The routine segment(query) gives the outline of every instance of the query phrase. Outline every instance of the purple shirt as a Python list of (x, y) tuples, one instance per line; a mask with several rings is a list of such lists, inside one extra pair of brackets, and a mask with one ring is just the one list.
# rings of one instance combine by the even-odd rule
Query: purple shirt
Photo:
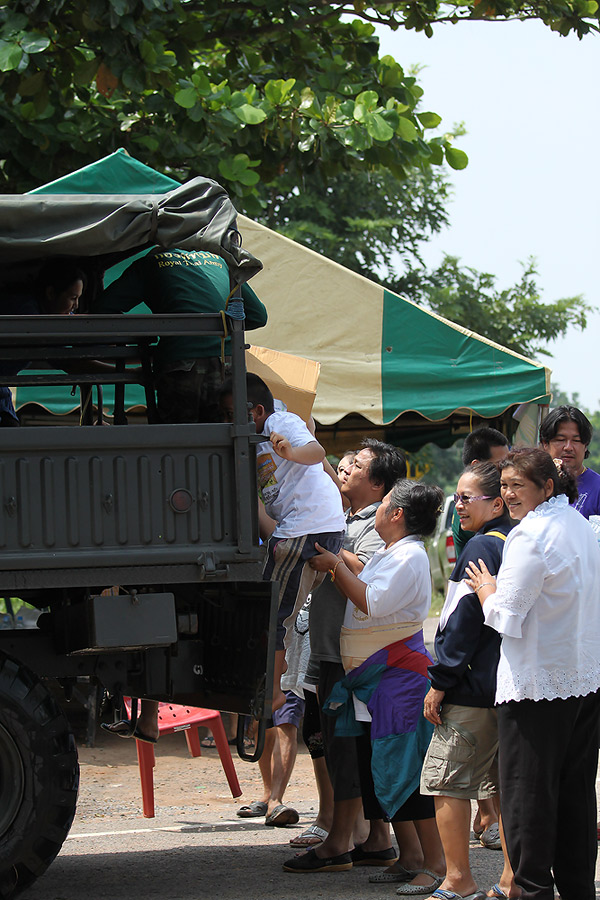
[(600, 515), (600, 475), (587, 467), (582, 474), (577, 478), (577, 485), (579, 492), (579, 497), (571, 505), (587, 519), (592, 515)]

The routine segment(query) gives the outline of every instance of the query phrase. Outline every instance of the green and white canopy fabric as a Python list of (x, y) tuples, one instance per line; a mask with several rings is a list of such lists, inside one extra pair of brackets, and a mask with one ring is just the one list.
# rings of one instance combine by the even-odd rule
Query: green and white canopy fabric
[[(243, 246), (262, 261), (263, 269), (252, 280), (252, 285), (269, 311), (268, 326), (253, 333), (253, 344), (318, 361), (322, 369), (313, 413), (320, 425), (342, 432), (346, 421), (355, 420), (364, 433), (392, 426), (402, 417), (420, 421), (423, 435), (433, 423), (501, 418), (521, 404), (550, 402), (550, 370), (434, 314), (261, 225), (239, 215), (237, 224), (243, 236)], [(178, 184), (120, 151), (38, 190), (45, 193), (158, 193), (172, 190)], [(29, 401), (35, 389), (25, 388)], [(26, 401), (19, 391), (18, 405)]]
[(529, 402), (548, 403), (550, 372), (547, 368), (432, 313), (324, 257), (240, 215), (238, 220), (245, 244), (263, 261), (263, 270), (253, 279), (253, 286), (269, 309), (268, 325), (252, 334), (256, 344), (318, 361), (322, 365), (313, 415), (323, 425), (335, 425), (346, 415), (357, 414), (377, 426), (390, 425), (402, 414), (411, 411), (430, 421), (439, 421), (461, 411), (485, 418), (499, 417), (510, 407)]

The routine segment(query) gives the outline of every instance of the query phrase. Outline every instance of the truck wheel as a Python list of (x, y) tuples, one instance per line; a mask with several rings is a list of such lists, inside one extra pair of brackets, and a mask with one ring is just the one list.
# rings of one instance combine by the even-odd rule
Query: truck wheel
[(76, 745), (65, 716), (37, 676), (15, 659), (0, 653), (0, 900), (15, 896), (46, 870), (59, 851), (69, 831), (75, 812), (79, 775)]

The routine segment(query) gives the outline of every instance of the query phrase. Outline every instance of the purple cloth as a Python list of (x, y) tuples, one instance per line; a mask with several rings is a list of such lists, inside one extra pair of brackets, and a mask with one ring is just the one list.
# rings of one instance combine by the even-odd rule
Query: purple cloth
[(592, 515), (600, 515), (600, 475), (593, 470), (588, 468), (577, 478), (577, 485), (579, 493), (579, 497), (571, 505), (587, 519)]
[(286, 700), (285, 704), (274, 712), (272, 718), (274, 727), (285, 724), (294, 724), (298, 729), (304, 712), (305, 701), (292, 691), (285, 691)]

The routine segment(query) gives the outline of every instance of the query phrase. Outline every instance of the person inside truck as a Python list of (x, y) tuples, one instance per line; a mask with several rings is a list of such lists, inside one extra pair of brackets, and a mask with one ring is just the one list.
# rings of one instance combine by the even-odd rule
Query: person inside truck
[[(75, 262), (63, 259), (49, 261), (41, 269), (32, 288), (26, 289), (21, 285), (10, 288), (3, 294), (0, 303), (0, 315), (71, 315), (77, 312), (80, 300), (86, 285), (86, 277), (83, 271)], [(14, 406), (10, 388), (0, 386), (0, 427), (20, 426)], [(28, 361), (0, 361), (0, 375), (15, 375), (28, 365)]]
[[(225, 310), (230, 290), (230, 279), (227, 265), (221, 257), (207, 251), (165, 250), (158, 248), (132, 263), (121, 276), (104, 290), (92, 303), (91, 312), (98, 314), (125, 313), (144, 302), (153, 314), (218, 314)], [(221, 422), (217, 397), (227, 369), (228, 339), (224, 346), (225, 357), (222, 362), (221, 338), (216, 335), (160, 337), (154, 360), (159, 423)], [(246, 318), (244, 323), (246, 330), (262, 327), (267, 323), (267, 310), (251, 287), (244, 283), (242, 290)]]

